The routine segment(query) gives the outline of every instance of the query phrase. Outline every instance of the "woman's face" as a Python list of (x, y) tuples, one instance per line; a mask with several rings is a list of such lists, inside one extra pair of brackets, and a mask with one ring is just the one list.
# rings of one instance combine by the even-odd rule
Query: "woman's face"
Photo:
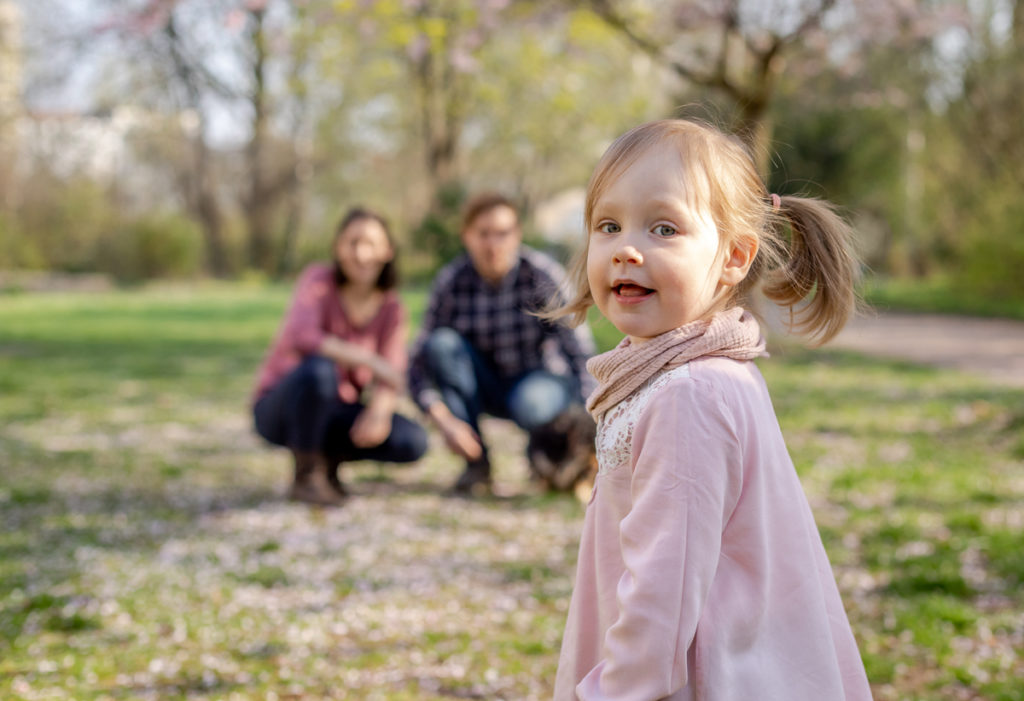
[(349, 285), (369, 289), (375, 286), (385, 264), (393, 259), (394, 251), (381, 224), (374, 219), (366, 218), (353, 221), (337, 236), (334, 248), (335, 257)]

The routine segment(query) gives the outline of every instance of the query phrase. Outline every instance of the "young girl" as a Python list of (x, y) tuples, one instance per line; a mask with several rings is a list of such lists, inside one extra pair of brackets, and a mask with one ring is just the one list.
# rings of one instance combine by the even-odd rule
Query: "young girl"
[(397, 394), (403, 386), (406, 367), (406, 314), (395, 292), (394, 248), (384, 219), (367, 209), (352, 209), (339, 224), (332, 249), (333, 264), (312, 264), (301, 273), (291, 305), (259, 376), (253, 410), (257, 432), (269, 442), (291, 448), (296, 472), (288, 495), (293, 499), (323, 505), (339, 504), (346, 493), (337, 473), (341, 460), (416, 461), (426, 450), (426, 435), (421, 426), (394, 412)]
[(552, 316), (572, 314), (578, 324), (593, 303), (626, 337), (615, 349), (592, 359), (587, 366), (600, 384), (587, 403), (596, 420), (599, 472), (585, 518), (574, 590), (556, 680), (556, 701), (688, 699), (827, 701), (871, 698), (868, 682), (818, 531), (783, 440), (763, 379), (752, 360), (764, 353), (764, 343), (756, 320), (742, 308), (760, 280), (765, 296), (794, 311), (794, 327), (821, 343), (837, 333), (854, 307), (854, 262), (847, 247), (847, 228), (826, 204), (813, 200), (768, 194), (746, 149), (734, 138), (702, 124), (673, 120), (645, 124), (621, 136), (602, 157), (588, 186), (585, 213), (587, 241), (573, 273), (578, 295)]

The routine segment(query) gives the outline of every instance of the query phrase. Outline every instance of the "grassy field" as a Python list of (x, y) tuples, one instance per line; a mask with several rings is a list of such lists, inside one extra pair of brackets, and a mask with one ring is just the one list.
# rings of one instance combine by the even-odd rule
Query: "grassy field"
[(862, 291), (868, 302), (878, 310), (887, 310), (1003, 318), (1024, 320), (1024, 302), (1019, 294), (1016, 295), (966, 288), (941, 275), (937, 275), (927, 279), (884, 279), (876, 277), (865, 280)]
[[(358, 496), (340, 510), (317, 510), (284, 502), (288, 457), (259, 443), (250, 432), (247, 403), (254, 372), (286, 302), (285, 288), (213, 286), (82, 295), (7, 295), (0, 303), (0, 699), (549, 699), (583, 511), (572, 498), (538, 494), (526, 480), (522, 436), (499, 421), (484, 425), (497, 449), (498, 498), (468, 502), (440, 495), (460, 467), (437, 444), (420, 464), (404, 469), (359, 464), (347, 474)], [(878, 700), (1024, 699), (1024, 395), (966, 377), (831, 352), (782, 349), (761, 364), (830, 555)], [(422, 295), (409, 296), (414, 312), (422, 307)]]

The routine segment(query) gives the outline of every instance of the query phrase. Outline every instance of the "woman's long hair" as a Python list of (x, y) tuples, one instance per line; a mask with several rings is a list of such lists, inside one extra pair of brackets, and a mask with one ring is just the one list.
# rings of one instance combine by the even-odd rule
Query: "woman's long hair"
[(358, 221), (369, 220), (377, 222), (382, 228), (390, 245), (395, 253), (391, 260), (385, 263), (375, 284), (378, 289), (386, 291), (397, 287), (399, 280), (397, 265), (397, 249), (389, 226), (385, 218), (372, 210), (362, 207), (353, 207), (347, 212), (338, 225), (332, 240), (331, 257), (333, 265), (333, 278), (336, 286), (340, 288), (346, 284), (348, 280), (343, 271), (334, 250), (338, 239), (350, 225)]

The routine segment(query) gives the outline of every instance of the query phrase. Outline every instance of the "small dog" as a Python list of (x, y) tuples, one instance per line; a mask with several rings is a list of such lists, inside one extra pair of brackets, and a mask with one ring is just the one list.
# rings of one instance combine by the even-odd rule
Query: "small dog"
[(589, 502), (597, 471), (597, 463), (595, 446), (596, 424), (585, 408), (579, 405), (574, 405), (557, 416), (550, 422), (530, 431), (527, 453), (531, 475), (545, 483), (550, 491), (573, 491), (578, 499), (585, 503)]

